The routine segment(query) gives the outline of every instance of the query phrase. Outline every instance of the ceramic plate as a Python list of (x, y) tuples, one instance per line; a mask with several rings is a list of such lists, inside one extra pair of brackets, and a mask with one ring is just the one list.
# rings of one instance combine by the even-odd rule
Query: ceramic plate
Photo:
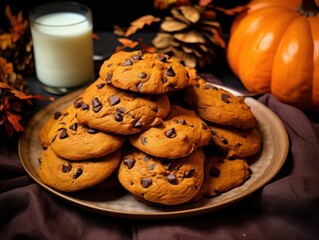
[[(178, 206), (167, 206), (159, 207), (147, 206), (142, 203), (137, 201), (127, 192), (122, 189), (116, 189), (104, 191), (97, 191), (89, 190), (72, 193), (62, 193), (47, 186), (42, 182), (37, 173), (39, 165), (39, 158), (40, 154), (43, 150), (39, 141), (39, 131), (51, 114), (66, 107), (74, 101), (81, 92), (75, 92), (56, 100), (38, 112), (29, 122), (19, 142), (19, 154), (21, 163), (29, 175), (40, 185), (48, 191), (57, 196), (80, 207), (104, 214), (127, 218), (149, 219), (170, 218), (185, 217), (213, 211), (220, 209), (235, 203), (247, 197), (262, 187), (276, 175), (286, 160), (288, 149), (288, 137), (285, 129), (280, 119), (268, 108), (259, 102), (251, 98), (246, 98), (246, 103), (250, 106), (252, 111), (259, 123), (259, 128), (262, 138), (262, 149), (259, 155), (249, 160), (250, 167), (253, 173), (250, 178), (241, 186), (233, 189), (216, 197), (202, 200), (196, 203), (189, 203)], [(236, 95), (240, 95), (238, 92), (225, 88)]]

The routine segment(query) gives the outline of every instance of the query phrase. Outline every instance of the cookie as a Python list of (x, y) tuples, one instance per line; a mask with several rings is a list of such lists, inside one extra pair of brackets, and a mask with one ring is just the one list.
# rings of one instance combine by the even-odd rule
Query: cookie
[(80, 108), (76, 104), (71, 104), (58, 119), (49, 132), (49, 137), (51, 140), (51, 148), (58, 156), (70, 160), (84, 160), (92, 158), (96, 158), (104, 156), (113, 152), (120, 148), (123, 144), (125, 140), (124, 136), (104, 132), (91, 128), (85, 126), (79, 123), (77, 118), (77, 114)]
[(212, 133), (212, 144), (216, 145), (219, 148), (225, 153), (227, 158), (245, 158), (253, 155), (259, 152), (261, 148), (261, 137), (259, 132), (256, 128), (243, 130), (238, 129), (229, 127), (223, 127), (211, 124), (207, 124)]
[(154, 53), (143, 53), (139, 51), (128, 52), (122, 51), (112, 55), (109, 59), (104, 62), (101, 67), (99, 73), (100, 77), (108, 83), (118, 88), (142, 93), (153, 94), (159, 94), (182, 89), (189, 85), (191, 79), (187, 68), (186, 68), (179, 62), (175, 59), (171, 58), (167, 55)]
[(161, 123), (166, 116), (168, 115), (170, 107), (170, 103), (166, 94), (153, 95), (147, 94), (140, 94), (119, 89), (107, 84), (100, 78), (90, 85), (79, 99), (77, 99), (77, 104), (81, 106), (77, 116), (78, 119), (81, 124), (106, 132), (110, 132), (118, 134), (133, 134)]
[(221, 194), (229, 191), (234, 188), (242, 185), (249, 178), (252, 173), (247, 162), (243, 159), (239, 159), (229, 160), (222, 157), (218, 155), (210, 155), (206, 156), (205, 165), (204, 179), (200, 190), (198, 193), (191, 201), (198, 201), (205, 197), (212, 198), (210, 197), (215, 197)]
[(50, 115), (41, 128), (39, 133), (39, 137), (40, 143), (43, 148), (47, 148), (51, 143), (51, 140), (49, 136), (49, 133), (52, 127), (57, 121), (58, 118), (62, 115), (65, 110), (61, 110), (63, 111), (57, 111), (51, 114)]
[(192, 82), (192, 86), (187, 87), (184, 91), (184, 101), (188, 104), (190, 108), (194, 109), (197, 114), (203, 119), (210, 122), (226, 126), (232, 126), (238, 128), (245, 129), (254, 128), (257, 126), (257, 122), (249, 106), (245, 102), (243, 97), (236, 96), (228, 91), (221, 88), (218, 88), (210, 84), (207, 84), (204, 79), (198, 77)]
[(206, 123), (197, 116), (194, 111), (188, 110), (176, 105), (171, 105), (170, 112), (163, 122), (162, 124), (150, 128), (137, 134), (129, 135), (128, 139), (131, 144), (137, 148), (153, 156), (170, 159), (184, 157), (193, 152), (194, 149), (206, 145), (208, 145), (211, 139), (211, 132)]
[(38, 173), (41, 180), (47, 185), (59, 191), (66, 192), (72, 192), (77, 191), (91, 187), (101, 182), (110, 176), (116, 169), (118, 167), (121, 160), (121, 150), (118, 150), (108, 155), (101, 158), (93, 159), (89, 159), (86, 161), (69, 161), (59, 157), (55, 154), (50, 146), (41, 153), (40, 160), (40, 165)]
[(123, 187), (133, 195), (141, 198), (148, 202), (166, 205), (172, 205), (181, 204), (187, 202), (197, 194), (201, 186), (204, 176), (204, 163), (205, 157), (201, 149), (197, 149), (191, 154), (186, 157), (173, 160), (162, 159), (151, 156), (135, 148), (129, 148), (123, 155), (118, 171), (118, 178)]

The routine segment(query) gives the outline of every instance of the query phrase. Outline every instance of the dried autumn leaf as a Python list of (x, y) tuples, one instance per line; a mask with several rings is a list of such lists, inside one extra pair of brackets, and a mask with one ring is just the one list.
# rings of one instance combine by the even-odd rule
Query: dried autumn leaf
[(0, 36), (0, 49), (5, 50), (8, 48), (12, 48), (13, 43), (12, 42), (12, 34), (6, 33), (2, 34)]
[(173, 4), (177, 2), (177, 0), (154, 0), (153, 3), (154, 7), (161, 10), (167, 9), (169, 7)]
[(6, 59), (2, 57), (0, 57), (0, 69), (3, 74), (8, 75), (13, 72), (13, 65), (12, 63), (8, 63)]
[(127, 37), (135, 33), (136, 33), (137, 30), (141, 29), (146, 25), (150, 25), (154, 22), (158, 22), (162, 20), (161, 19), (152, 15), (145, 15), (132, 22), (131, 25), (126, 32), (124, 36)]

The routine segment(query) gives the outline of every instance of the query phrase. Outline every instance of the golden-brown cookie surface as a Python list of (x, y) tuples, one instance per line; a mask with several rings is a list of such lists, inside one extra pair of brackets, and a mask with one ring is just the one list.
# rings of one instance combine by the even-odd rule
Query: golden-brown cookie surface
[(49, 133), (49, 137), (51, 140), (51, 149), (59, 156), (71, 160), (85, 160), (87, 159), (101, 157), (113, 152), (120, 148), (124, 142), (125, 138), (124, 136), (103, 132), (95, 129), (86, 127), (79, 123), (77, 118), (77, 114), (80, 108), (75, 106), (77, 104), (71, 104), (56, 121)]
[(203, 119), (210, 122), (226, 126), (232, 126), (238, 128), (245, 129), (254, 128), (257, 126), (257, 122), (255, 118), (248, 105), (245, 103), (244, 98), (236, 96), (229, 92), (225, 90), (206, 83), (202, 78), (198, 77), (193, 81), (191, 86), (187, 87), (185, 90), (184, 99), (195, 112)]
[(128, 139), (133, 146), (153, 156), (170, 159), (183, 157), (188, 155), (195, 149), (209, 144), (211, 137), (211, 132), (206, 123), (197, 116), (194, 111), (185, 109), (176, 105), (171, 105), (170, 113), (160, 125), (153, 127), (139, 133), (128, 136)]
[(209, 198), (217, 196), (243, 184), (250, 176), (252, 173), (247, 162), (243, 159), (239, 159), (229, 160), (217, 155), (208, 155), (206, 157), (204, 169), (204, 180), (201, 188), (196, 197), (194, 197), (192, 201), (197, 201), (205, 197), (209, 197)]
[(172, 205), (184, 203), (190, 200), (196, 195), (200, 188), (203, 180), (204, 154), (200, 149), (197, 149), (187, 157), (173, 160), (162, 159), (150, 156), (134, 148), (132, 148), (124, 154), (118, 171), (118, 178), (121, 183), (131, 194), (136, 195), (152, 203), (158, 203), (166, 205)]
[(43, 148), (47, 148), (51, 143), (52, 139), (50, 139), (49, 134), (50, 131), (53, 125), (57, 122), (58, 118), (62, 115), (65, 110), (65, 109), (61, 111), (57, 111), (51, 114), (50, 117), (49, 117), (41, 128), (40, 130), (39, 137), (40, 143)]
[(153, 95), (145, 94), (140, 94), (119, 89), (107, 84), (100, 78), (91, 84), (77, 101), (81, 106), (77, 116), (80, 123), (102, 131), (115, 133), (118, 134), (131, 134), (142, 131), (142, 130), (161, 123), (168, 113), (170, 108), (170, 103), (168, 97), (164, 94)]
[(64, 192), (69, 192), (78, 191), (95, 185), (101, 182), (110, 176), (115, 170), (118, 166), (120, 162), (121, 156), (121, 150), (116, 151), (104, 157), (96, 159), (89, 159), (86, 161), (68, 161), (57, 156), (52, 150), (50, 146), (45, 150), (43, 151), (40, 157), (40, 161), (39, 176), (44, 183), (49, 186), (57, 190)]
[(122, 51), (112, 55), (111, 57), (102, 64), (99, 74), (102, 79), (116, 87), (123, 89), (142, 93), (155, 94), (165, 93), (169, 91), (173, 91), (182, 89), (189, 85), (190, 80), (190, 76), (187, 69), (182, 64), (166, 55), (153, 53), (143, 53), (139, 51), (128, 52)]
[(227, 157), (228, 158), (246, 158), (255, 154), (258, 153), (261, 148), (261, 137), (259, 131), (255, 128), (242, 130), (234, 128), (209, 124), (208, 122), (208, 126), (212, 133), (212, 143), (222, 150), (223, 150)]

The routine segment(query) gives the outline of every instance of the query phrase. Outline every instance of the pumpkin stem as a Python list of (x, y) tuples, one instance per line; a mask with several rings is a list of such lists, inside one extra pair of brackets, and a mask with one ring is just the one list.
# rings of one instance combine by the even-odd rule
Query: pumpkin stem
[(316, 4), (314, 0), (302, 0), (301, 4), (298, 8), (297, 11), (302, 15), (308, 17), (312, 17), (316, 16), (319, 11), (319, 7)]

